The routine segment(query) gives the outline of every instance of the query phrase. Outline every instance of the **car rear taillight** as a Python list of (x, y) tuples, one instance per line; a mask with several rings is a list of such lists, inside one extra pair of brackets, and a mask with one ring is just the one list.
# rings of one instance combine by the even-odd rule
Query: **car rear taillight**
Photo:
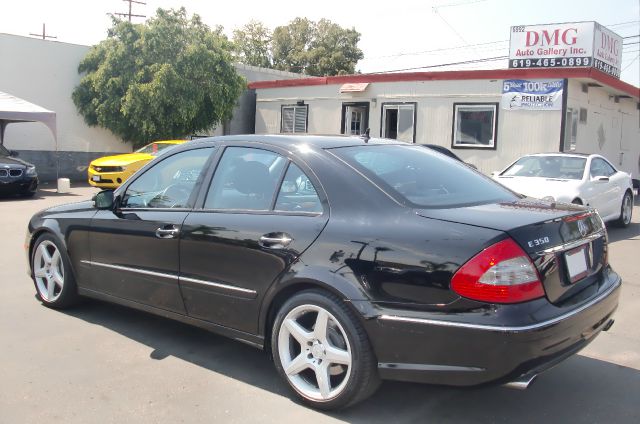
[(460, 295), (471, 299), (495, 303), (517, 303), (539, 298), (545, 295), (543, 286), (537, 271), (530, 258), (512, 239), (508, 238), (490, 246), (465, 263), (454, 275), (451, 282), (451, 288)]

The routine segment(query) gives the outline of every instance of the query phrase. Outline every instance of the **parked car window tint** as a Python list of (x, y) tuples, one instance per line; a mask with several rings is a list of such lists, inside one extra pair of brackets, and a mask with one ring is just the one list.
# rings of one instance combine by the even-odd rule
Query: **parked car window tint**
[(205, 202), (205, 208), (212, 209), (257, 210), (269, 210), (275, 194), (276, 188), (287, 160), (275, 153), (261, 149), (237, 147), (231, 147), (226, 149), (217, 168)]
[(604, 176), (609, 177), (613, 175), (616, 171), (612, 166), (602, 159), (598, 158), (593, 158), (591, 164), (590, 171), (590, 175), (592, 178), (595, 177)]
[(580, 180), (583, 178), (586, 158), (576, 157), (552, 156), (526, 156), (521, 158), (504, 171), (502, 172), (501, 176), (538, 177), (546, 178), (569, 179)]
[(127, 208), (178, 208), (193, 207), (189, 202), (193, 190), (207, 160), (211, 154), (214, 148), (203, 148), (182, 152), (169, 157), (156, 164), (146, 171), (127, 188), (122, 201), (122, 207)]
[(155, 156), (161, 151), (174, 147), (178, 146), (180, 144), (168, 143), (151, 143), (135, 151), (135, 153), (142, 153), (149, 154)]
[(471, 169), (462, 163), (418, 146), (382, 145), (370, 145), (331, 149), (337, 156), (365, 175), (384, 190), (397, 195), (417, 207), (432, 207), (443, 208), (517, 200), (517, 196), (497, 183)]
[(275, 208), (275, 210), (284, 211), (322, 213), (323, 209), (315, 187), (311, 181), (299, 167), (291, 163), (280, 188)]

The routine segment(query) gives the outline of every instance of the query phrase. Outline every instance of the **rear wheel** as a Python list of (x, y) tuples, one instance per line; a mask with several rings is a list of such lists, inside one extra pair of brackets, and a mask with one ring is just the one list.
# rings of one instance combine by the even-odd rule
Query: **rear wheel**
[(299, 293), (290, 299), (282, 306), (275, 319), (272, 334), (272, 346), (274, 362), (280, 375), (304, 402), (319, 409), (335, 409), (347, 407), (371, 395), (379, 385), (379, 378), (377, 374), (377, 363), (366, 334), (354, 315), (338, 297), (317, 289)]
[(36, 240), (32, 254), (31, 264), (37, 296), (45, 306), (57, 308), (64, 308), (72, 305), (77, 302), (77, 287), (70, 268), (70, 263), (67, 255), (56, 238), (50, 234), (43, 234)]
[(633, 199), (631, 194), (628, 190), (624, 196), (621, 204), (621, 208), (620, 217), (615, 222), (616, 225), (620, 227), (625, 227), (629, 225), (631, 221), (633, 208)]

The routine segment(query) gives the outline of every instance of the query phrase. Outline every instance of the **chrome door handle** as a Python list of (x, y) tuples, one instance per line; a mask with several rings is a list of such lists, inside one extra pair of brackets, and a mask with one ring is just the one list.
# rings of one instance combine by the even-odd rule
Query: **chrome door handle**
[(260, 237), (259, 242), (260, 246), (267, 248), (274, 249), (281, 249), (287, 247), (293, 240), (290, 236), (284, 233), (270, 233), (264, 235)]
[(156, 237), (165, 239), (174, 238), (179, 234), (180, 230), (172, 225), (171, 226), (167, 226), (163, 227), (157, 229), (155, 233)]

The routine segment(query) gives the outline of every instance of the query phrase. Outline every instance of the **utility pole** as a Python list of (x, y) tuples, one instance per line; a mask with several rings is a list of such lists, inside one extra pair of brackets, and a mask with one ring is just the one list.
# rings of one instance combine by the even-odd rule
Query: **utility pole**
[(145, 19), (146, 15), (133, 14), (132, 11), (132, 3), (140, 4), (142, 5), (146, 5), (146, 3), (141, 1), (133, 0), (121, 0), (129, 3), (128, 9), (128, 13), (120, 13), (116, 12), (113, 14), (120, 16), (126, 16), (128, 17), (128, 21), (131, 22), (131, 18), (134, 17), (140, 17)]
[(46, 35), (46, 27), (44, 22), (42, 25), (42, 32), (41, 34), (35, 33), (30, 33), (29, 35), (42, 38), (44, 40), (48, 38), (55, 39), (57, 39), (57, 36), (54, 36)]

